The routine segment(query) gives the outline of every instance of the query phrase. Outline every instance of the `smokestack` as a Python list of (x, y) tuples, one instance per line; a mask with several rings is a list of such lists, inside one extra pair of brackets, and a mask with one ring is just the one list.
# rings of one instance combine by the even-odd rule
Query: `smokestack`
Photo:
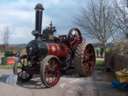
[(42, 17), (44, 8), (43, 8), (42, 4), (38, 3), (40, 4), (37, 4), (35, 8), (36, 11), (35, 16), (36, 14), (35, 21), (36, 24), (35, 25), (35, 31), (39, 33), (37, 34), (41, 34), (42, 28)]

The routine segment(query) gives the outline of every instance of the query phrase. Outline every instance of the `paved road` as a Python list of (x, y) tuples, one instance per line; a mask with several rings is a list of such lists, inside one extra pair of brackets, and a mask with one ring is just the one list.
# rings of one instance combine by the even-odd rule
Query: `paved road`
[[(10, 94), (14, 93), (15, 94), (19, 93), (17, 94), (19, 95), (11, 95), (13, 96), (128, 96), (127, 94), (128, 94), (127, 92), (116, 90), (111, 88), (111, 83), (112, 77), (110, 73), (104, 73), (104, 74), (100, 72), (96, 72), (92, 77), (84, 78), (71, 77), (63, 76), (60, 81), (55, 87), (47, 89), (42, 86), (40, 86), (40, 79), (38, 78), (31, 80), (31, 82), (18, 86), (14, 86), (11, 88), (12, 86), (4, 85), (0, 84), (0, 92), (0, 96), (11, 96)], [(0, 74), (9, 74), (12, 72), (9, 70), (4, 70), (0, 69)], [(1, 91), (3, 88), (7, 88), (6, 89), (6, 91)], [(7, 91), (7, 89), (9, 90), (10, 88), (12, 89), (10, 93), (10, 91)], [(18, 91), (15, 90), (19, 89), (18, 90)], [(6, 94), (6, 95), (3, 94), (7, 93)]]

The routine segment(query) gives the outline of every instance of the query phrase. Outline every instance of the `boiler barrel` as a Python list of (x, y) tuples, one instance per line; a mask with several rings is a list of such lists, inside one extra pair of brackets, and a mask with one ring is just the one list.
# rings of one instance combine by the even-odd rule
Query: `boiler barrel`
[(69, 52), (69, 48), (65, 45), (64, 44), (50, 43), (39, 41), (34, 40), (30, 42), (27, 46), (27, 53), (29, 57), (34, 57), (32, 56), (37, 57), (44, 57), (48, 55), (53, 55), (59, 57), (66, 57), (67, 56)]
[(49, 43), (48, 45), (47, 43), (48, 49), (48, 55), (54, 55), (58, 57), (66, 57), (68, 55), (69, 51), (69, 49), (66, 45), (53, 43)]

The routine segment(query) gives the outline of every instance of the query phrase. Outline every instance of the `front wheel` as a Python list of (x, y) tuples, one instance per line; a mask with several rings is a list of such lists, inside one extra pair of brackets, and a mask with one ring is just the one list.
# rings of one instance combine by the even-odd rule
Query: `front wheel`
[(58, 58), (54, 56), (48, 56), (44, 58), (41, 62), (40, 72), (41, 78), (42, 83), (48, 88), (55, 86), (59, 81), (60, 79), (60, 75), (61, 77), (60, 72), (60, 62)]
[(28, 64), (27, 63), (26, 58), (18, 58), (18, 56), (16, 62), (13, 66), (13, 72), (16, 76), (17, 74), (18, 80), (18, 81), (23, 82), (27, 82), (32, 78), (32, 74), (31, 74), (27, 72), (27, 68)]

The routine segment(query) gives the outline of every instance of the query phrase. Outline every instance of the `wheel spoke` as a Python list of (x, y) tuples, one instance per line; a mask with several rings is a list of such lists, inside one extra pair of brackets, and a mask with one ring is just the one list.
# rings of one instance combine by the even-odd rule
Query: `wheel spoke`
[(45, 73), (46, 81), (48, 84), (48, 85), (52, 86), (56, 85), (60, 78), (60, 74), (59, 63), (58, 64), (57, 60), (56, 60), (52, 59), (54, 60), (49, 61), (48, 65), (45, 67)]
[(13, 69), (14, 75), (15, 73), (18, 77), (18, 80), (25, 82), (31, 79), (32, 78), (32, 74), (29, 74), (27, 70), (27, 68), (28, 64), (24, 64), (27, 62), (25, 62), (26, 58), (19, 58), (18, 62), (15, 64), (14, 65)]

